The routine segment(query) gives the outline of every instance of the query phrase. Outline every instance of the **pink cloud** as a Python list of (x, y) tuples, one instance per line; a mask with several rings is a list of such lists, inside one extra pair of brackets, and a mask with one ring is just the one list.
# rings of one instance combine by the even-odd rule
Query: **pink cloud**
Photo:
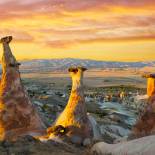
[(13, 37), (16, 42), (30, 42), (34, 41), (33, 35), (32, 37), (29, 33), (22, 31), (16, 30), (6, 29), (2, 29), (4, 30), (0, 30), (0, 38), (8, 35), (14, 36)]
[(96, 9), (101, 7), (101, 6), (106, 9), (105, 10), (111, 6), (133, 7), (137, 7), (151, 6), (155, 5), (155, 1), (153, 0), (133, 0), (135, 1), (127, 0), (103, 0), (105, 1), (99, 0), (77, 0), (79, 1), (71, 0), (31, 0), (33, 1), (27, 0), (23, 1), (19, 0), (1, 0), (0, 3), (0, 17), (1, 19), (10, 18), (21, 18), (25, 16), (29, 16), (33, 14), (44, 13), (42, 14), (51, 13), (59, 13), (63, 10), (68, 11), (82, 11), (91, 9), (96, 8)]

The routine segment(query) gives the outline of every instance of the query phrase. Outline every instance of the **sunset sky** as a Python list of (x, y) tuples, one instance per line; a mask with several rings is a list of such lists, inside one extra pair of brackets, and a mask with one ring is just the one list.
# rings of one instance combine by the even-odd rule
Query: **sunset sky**
[[(11, 44), (14, 54), (19, 59), (40, 59), (47, 58), (45, 59), (58, 58), (76, 58), (118, 61), (142, 61), (155, 60), (155, 0), (0, 0), (0, 37), (7, 35), (12, 35), (14, 39)], [(2, 51), (1, 47), (0, 51)]]

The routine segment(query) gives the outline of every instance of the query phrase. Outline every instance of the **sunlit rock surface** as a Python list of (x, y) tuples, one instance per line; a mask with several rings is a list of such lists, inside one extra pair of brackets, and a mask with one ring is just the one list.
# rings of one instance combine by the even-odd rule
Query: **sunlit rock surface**
[(147, 78), (147, 95), (150, 97), (155, 94), (155, 74), (146, 74), (142, 75), (142, 77)]
[(40, 134), (42, 131), (43, 133), (44, 125), (37, 112), (33, 106), (29, 98), (27, 93), (24, 88), (21, 81), (19, 70), (19, 65), (20, 65), (16, 60), (11, 51), (9, 44), (13, 38), (10, 36), (3, 38), (0, 40), (3, 46), (2, 68), (2, 74), (0, 86), (0, 140), (15, 140), (18, 136), (23, 135), (29, 134), (33, 135)]
[[(64, 127), (67, 131), (67, 136), (71, 142), (78, 144), (82, 144), (86, 138), (92, 138), (93, 136), (93, 130), (90, 122), (88, 118), (87, 113), (84, 97), (83, 80), (83, 72), (87, 69), (80, 67), (76, 68), (70, 68), (69, 71), (72, 78), (72, 88), (69, 100), (67, 105), (64, 110), (60, 115), (56, 121), (54, 125), (54, 126), (58, 126), (60, 125)], [(51, 138), (53, 136), (49, 127), (48, 132)]]

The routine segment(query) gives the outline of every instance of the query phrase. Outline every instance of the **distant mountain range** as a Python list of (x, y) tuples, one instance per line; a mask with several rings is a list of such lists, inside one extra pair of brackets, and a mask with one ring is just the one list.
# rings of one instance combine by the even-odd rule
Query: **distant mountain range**
[(66, 58), (64, 59), (35, 59), (33, 60), (21, 61), (20, 71), (23, 72), (41, 72), (58, 71), (65, 71), (71, 66), (82, 66), (86, 67), (90, 69), (96, 69), (103, 68), (101, 69), (112, 68), (136, 68), (151, 67), (155, 67), (155, 61), (141, 62), (124, 62), (106, 61), (101, 61), (85, 59), (80, 59)]

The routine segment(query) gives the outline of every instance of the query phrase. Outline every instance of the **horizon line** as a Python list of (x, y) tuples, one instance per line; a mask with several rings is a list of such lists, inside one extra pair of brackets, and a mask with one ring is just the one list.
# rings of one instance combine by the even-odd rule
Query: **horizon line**
[[(127, 60), (124, 61), (120, 60), (121, 61), (117, 60), (100, 60), (96, 59), (84, 58), (78, 58), (70, 57), (66, 57), (64, 58), (33, 58), (31, 59), (27, 58), (21, 59), (17, 59), (17, 61), (31, 61), (35, 60), (33, 61), (38, 60), (54, 60), (58, 59), (56, 60), (69, 59), (84, 60), (94, 61), (98, 61), (111, 62), (123, 62), (126, 63), (124, 62), (129, 63), (144, 62), (155, 62), (155, 60), (147, 60), (143, 61), (141, 60), (137, 60), (133, 61), (129, 60), (125, 61)], [(1, 59), (0, 62), (1, 64)]]

